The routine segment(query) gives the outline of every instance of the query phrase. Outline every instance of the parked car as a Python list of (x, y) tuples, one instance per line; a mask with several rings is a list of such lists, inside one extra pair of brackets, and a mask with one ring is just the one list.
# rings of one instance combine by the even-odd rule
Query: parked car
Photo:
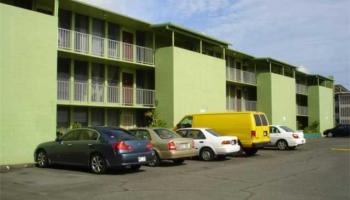
[(246, 155), (253, 155), (257, 153), (258, 149), (263, 147), (267, 145), (270, 141), (269, 134), (269, 124), (267, 119), (264, 113), (260, 112), (225, 112), (223, 113), (207, 113), (193, 114), (185, 116), (177, 125), (175, 129), (184, 128), (195, 128), (206, 127), (210, 128), (223, 135), (232, 136), (237, 136), (240, 144), (242, 148)]
[(194, 145), (197, 152), (197, 156), (198, 156), (203, 160), (208, 161), (218, 157), (224, 157), (228, 155), (232, 155), (237, 152), (240, 151), (240, 147), (238, 143), (238, 138), (235, 136), (222, 136), (216, 132), (212, 129), (204, 128), (184, 128), (182, 129), (178, 129), (177, 132), (184, 137), (194, 139)]
[(270, 128), (270, 138), (271, 142), (270, 142), (269, 146), (275, 146), (279, 148), (277, 149), (284, 150), (291, 149), (295, 149), (297, 146), (302, 145), (306, 143), (303, 132), (294, 131), (294, 130), (286, 126), (280, 125), (271, 125)]
[(141, 140), (132, 136), (130, 132), (120, 128), (104, 127), (94, 127), (90, 128), (85, 128), (75, 129), (68, 132), (61, 138), (58, 138), (54, 141), (39, 144), (34, 153), (34, 158), (37, 163), (38, 167), (44, 168), (52, 164), (76, 165), (89, 167), (93, 173), (100, 174), (104, 173), (109, 168), (127, 167), (136, 170), (140, 168), (142, 164), (148, 164), (154, 156), (152, 149), (152, 145), (149, 140)]
[(346, 136), (350, 136), (350, 124), (341, 124), (331, 129), (328, 129), (323, 132), (323, 136), (324, 135), (328, 137)]
[(134, 136), (140, 139), (146, 139), (151, 141), (155, 154), (154, 158), (150, 161), (149, 166), (158, 166), (162, 160), (172, 160), (175, 164), (180, 164), (184, 162), (185, 158), (193, 157), (197, 154), (193, 146), (193, 140), (188, 138), (184, 138), (172, 131), (168, 129), (164, 128), (137, 128), (129, 130)]

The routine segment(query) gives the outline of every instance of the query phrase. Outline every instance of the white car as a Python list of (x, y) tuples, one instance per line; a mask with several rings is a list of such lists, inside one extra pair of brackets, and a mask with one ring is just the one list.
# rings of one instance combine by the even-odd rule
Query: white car
[(271, 125), (270, 128), (270, 146), (277, 146), (279, 150), (295, 149), (297, 146), (302, 145), (306, 143), (303, 132), (301, 131), (295, 131), (290, 128), (286, 126), (280, 125)]
[(240, 147), (238, 143), (238, 140), (236, 136), (222, 136), (218, 133), (211, 129), (207, 128), (183, 128), (176, 130), (180, 135), (187, 138), (192, 138), (194, 141), (194, 145), (199, 157), (203, 160), (207, 161), (219, 157), (224, 157), (228, 155), (231, 155), (239, 151), (240, 151)]

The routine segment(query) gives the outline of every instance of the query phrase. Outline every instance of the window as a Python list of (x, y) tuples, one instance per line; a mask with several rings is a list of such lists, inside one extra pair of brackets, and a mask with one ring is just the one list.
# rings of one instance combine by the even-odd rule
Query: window
[(177, 133), (171, 131), (167, 129), (160, 128), (158, 129), (154, 129), (154, 130), (158, 136), (162, 139), (168, 139), (175, 138), (179, 138), (180, 136), (176, 134)]
[(261, 120), (259, 116), (260, 115), (254, 115), (256, 126), (261, 126), (262, 122), (261, 124)]
[(271, 134), (280, 133), (279, 129), (275, 127), (271, 126), (270, 128), (270, 132)]
[(79, 140), (97, 140), (98, 138), (98, 133), (94, 132), (96, 131), (88, 130), (82, 130), (80, 131)]
[(192, 118), (193, 120), (192, 116), (187, 116), (189, 117), (186, 117), (179, 123), (178, 128), (188, 128), (192, 127)]
[(262, 125), (267, 126), (268, 126), (268, 123), (266, 118), (265, 115), (260, 115), (261, 120), (262, 124)]
[(131, 130), (129, 131), (133, 134), (132, 135), (139, 139), (146, 140), (151, 140), (151, 137), (147, 130)]
[(284, 126), (280, 126), (280, 129), (281, 127), (284, 131), (289, 132), (296, 132), (294, 130), (288, 127)]
[(190, 130), (188, 136), (189, 137), (195, 139), (206, 139), (206, 138), (203, 133), (199, 130)]
[(135, 140), (137, 140), (137, 138), (132, 135), (133, 134), (125, 130), (121, 129), (107, 128), (103, 128), (105, 129), (101, 129), (100, 133), (101, 132), (107, 135), (108, 140), (117, 141)]
[(62, 138), (62, 141), (73, 141), (78, 140), (79, 136), (79, 134), (80, 130), (76, 130), (69, 132), (65, 134)]
[(221, 135), (213, 130), (214, 129), (206, 129), (207, 132), (216, 137), (220, 137)]
[(185, 130), (180, 130), (176, 131), (176, 132), (183, 137), (187, 137), (187, 131)]

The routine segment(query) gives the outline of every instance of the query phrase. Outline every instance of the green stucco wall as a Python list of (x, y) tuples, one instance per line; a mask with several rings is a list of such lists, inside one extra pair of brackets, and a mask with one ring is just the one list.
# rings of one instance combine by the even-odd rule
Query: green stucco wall
[(296, 129), (296, 96), (295, 79), (293, 78), (273, 73), (260, 73), (257, 77), (257, 110), (266, 113), (269, 120), (270, 124), (276, 124), (285, 125), (293, 129)]
[(333, 127), (334, 125), (333, 94), (333, 89), (321, 86), (309, 86), (308, 89), (308, 117), (309, 115), (308, 122), (310, 126), (315, 121), (319, 122), (319, 124), (318, 131), (322, 133), (325, 130)]
[(3, 4), (0, 3), (0, 89), (1, 93), (0, 102), (0, 165), (28, 163), (33, 162), (33, 153), (36, 146), (43, 141), (52, 140), (55, 138), (56, 122), (56, 75), (57, 45), (57, 17), (47, 15)]
[(224, 60), (176, 47), (167, 47), (156, 50), (156, 85), (158, 108), (161, 116), (166, 120), (169, 127), (173, 127), (185, 114), (204, 112), (220, 112), (225, 111), (226, 99), (225, 61)]

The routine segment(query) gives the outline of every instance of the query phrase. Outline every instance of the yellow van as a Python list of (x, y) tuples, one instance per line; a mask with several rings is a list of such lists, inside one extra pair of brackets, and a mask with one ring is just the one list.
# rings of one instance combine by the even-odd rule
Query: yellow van
[(241, 146), (246, 155), (253, 155), (257, 152), (259, 148), (266, 146), (270, 141), (269, 132), (269, 124), (267, 119), (264, 113), (260, 112), (227, 112), (223, 113), (209, 113), (193, 114), (185, 116), (177, 125), (175, 129), (182, 128), (186, 128), (190, 127), (197, 128), (202, 127), (211, 128), (223, 135), (228, 135), (237, 136), (239, 140)]

